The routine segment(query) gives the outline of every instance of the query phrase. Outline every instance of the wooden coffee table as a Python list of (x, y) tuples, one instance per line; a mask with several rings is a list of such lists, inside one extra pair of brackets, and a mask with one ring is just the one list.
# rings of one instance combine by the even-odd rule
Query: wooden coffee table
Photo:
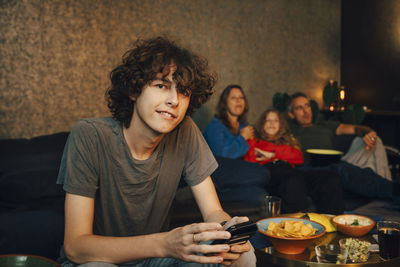
[[(396, 267), (400, 267), (400, 257), (389, 260), (382, 260), (379, 256), (379, 252), (371, 252), (368, 261), (363, 263), (353, 263), (349, 262), (346, 264), (340, 264), (318, 263), (315, 254), (315, 245), (321, 244), (338, 243), (341, 238), (350, 238), (338, 232), (334, 232), (332, 233), (328, 233), (314, 241), (302, 254), (290, 255), (282, 254), (274, 250), (273, 246), (259, 249), (256, 249), (257, 262), (257, 266), (287, 266), (296, 267), (333, 266), (347, 266), (345, 267), (354, 266), (374, 266), (387, 267), (391, 266)], [(377, 243), (371, 234), (362, 237), (358, 237), (358, 239), (367, 241), (373, 244)]]

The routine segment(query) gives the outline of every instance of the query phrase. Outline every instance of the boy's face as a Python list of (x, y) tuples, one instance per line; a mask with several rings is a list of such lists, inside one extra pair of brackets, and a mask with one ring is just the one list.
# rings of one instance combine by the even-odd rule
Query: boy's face
[[(157, 74), (156, 79), (152, 81), (147, 85), (144, 86), (140, 95), (136, 98), (131, 98), (136, 101), (134, 107), (133, 122), (135, 123), (135, 117), (141, 121), (145, 126), (158, 134), (165, 134), (175, 129), (184, 118), (190, 102), (190, 95), (185, 95), (177, 91), (176, 83), (173, 80), (173, 74), (176, 70), (176, 66), (172, 63), (170, 66), (170, 72), (167, 76), (163, 78), (161, 73)], [(137, 124), (132, 126), (137, 128)]]
[(310, 101), (306, 98), (302, 96), (301, 96), (292, 100), (292, 111), (288, 113), (291, 118), (296, 120), (296, 121), (299, 125), (304, 127), (311, 126), (312, 124), (312, 112), (310, 104)]

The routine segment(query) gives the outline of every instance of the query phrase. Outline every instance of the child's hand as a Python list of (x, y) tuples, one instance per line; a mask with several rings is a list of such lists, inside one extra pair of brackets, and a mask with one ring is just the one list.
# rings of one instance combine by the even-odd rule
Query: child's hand
[(254, 150), (255, 152), (257, 162), (258, 161), (264, 161), (269, 159), (273, 159), (273, 158), (275, 154), (274, 152), (270, 152), (262, 150), (258, 148), (255, 148)]

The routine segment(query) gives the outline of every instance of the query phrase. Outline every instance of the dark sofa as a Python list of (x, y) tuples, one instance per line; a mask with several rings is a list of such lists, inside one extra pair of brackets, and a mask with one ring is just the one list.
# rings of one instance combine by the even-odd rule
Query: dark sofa
[(64, 218), (64, 198), (65, 194), (61, 186), (55, 183), (64, 146), (68, 133), (60, 133), (29, 139), (14, 139), (0, 140), (0, 254), (25, 253), (38, 255), (55, 259), (59, 253), (60, 246), (63, 240)]
[[(65, 193), (60, 185), (55, 184), (61, 158), (68, 133), (63, 132), (50, 135), (41, 136), (30, 139), (6, 139), (0, 140), (0, 254), (12, 254), (19, 253), (39, 255), (53, 259), (57, 258), (63, 241), (64, 227), (64, 201)], [(178, 191), (169, 216), (171, 228), (184, 225), (202, 220), (200, 212), (188, 187), (181, 186)], [(225, 201), (221, 205), (231, 216), (248, 216), (254, 221), (260, 219), (259, 206)], [(346, 193), (346, 210), (352, 210), (371, 202), (371, 199), (361, 197)], [(338, 148), (345, 151), (352, 137), (348, 136), (347, 139), (336, 140)]]
[[(65, 193), (60, 185), (55, 184), (64, 147), (68, 135), (67, 131), (56, 134), (41, 136), (30, 139), (6, 139), (0, 140), (0, 254), (14, 254), (18, 253), (39, 255), (53, 259), (57, 258), (63, 241), (64, 229), (64, 201)], [(171, 228), (202, 220), (200, 212), (188, 187), (181, 186), (178, 192), (169, 216)], [(259, 207), (242, 203), (226, 202), (221, 204), (229, 214), (239, 216), (248, 216), (253, 220), (259, 220)]]

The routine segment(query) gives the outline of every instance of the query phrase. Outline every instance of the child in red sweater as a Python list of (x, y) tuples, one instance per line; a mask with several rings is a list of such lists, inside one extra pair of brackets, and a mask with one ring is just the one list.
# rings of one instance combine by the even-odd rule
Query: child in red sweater
[(301, 150), (299, 148), (299, 144), (287, 127), (286, 120), (281, 118), (279, 112), (274, 109), (267, 109), (261, 116), (256, 126), (258, 138), (249, 139), (248, 142), (250, 148), (245, 156), (245, 160), (262, 164), (279, 161), (285, 161), (289, 163), (293, 166), (303, 164), (304, 162)]
[(282, 198), (282, 213), (288, 213), (302, 211), (308, 211), (309, 205), (308, 200), (308, 196), (310, 196), (318, 212), (337, 214), (342, 213), (344, 208), (343, 191), (340, 176), (333, 172), (326, 170), (301, 170), (294, 167), (304, 164), (302, 153), (298, 142), (291, 133), (287, 125), (286, 121), (278, 111), (272, 108), (265, 111), (260, 117), (256, 126), (256, 137), (247, 141), (250, 147), (244, 159), (251, 162), (260, 163), (270, 171), (271, 179), (266, 188), (270, 194), (278, 196)]

